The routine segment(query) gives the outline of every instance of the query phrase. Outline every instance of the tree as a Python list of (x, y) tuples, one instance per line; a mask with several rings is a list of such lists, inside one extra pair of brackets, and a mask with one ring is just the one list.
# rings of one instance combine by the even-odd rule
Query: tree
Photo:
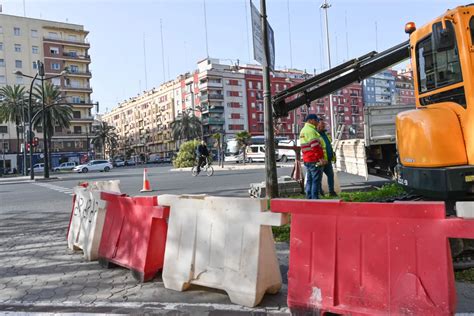
[(224, 155), (223, 151), (222, 150), (222, 143), (221, 145), (222, 134), (220, 133), (216, 133), (212, 135), (212, 138), (216, 141), (216, 145), (218, 153), (218, 164), (223, 167)]
[(236, 139), (238, 143), (239, 147), (239, 151), (241, 149), (243, 149), (243, 162), (245, 165), (246, 159), (246, 148), (251, 138), (251, 134), (247, 131), (241, 131), (236, 134)]
[(0, 122), (12, 122), (16, 125), (17, 153), (17, 162), (21, 161), (20, 160), (20, 127), (21, 123), (25, 121), (25, 111), (26, 107), (23, 105), (27, 104), (26, 92), (25, 88), (19, 85), (12, 86), (8, 85), (0, 88)]
[[(42, 127), (44, 132), (46, 130), (48, 147), (49, 149), (49, 161), (51, 162), (51, 150), (52, 138), (54, 135), (55, 127), (65, 128), (69, 128), (71, 119), (73, 118), (71, 105), (65, 102), (65, 98), (61, 94), (60, 88), (47, 81), (44, 84), (44, 92), (42, 86), (38, 84), (35, 86), (33, 94), (36, 102), (36, 106), (32, 110), (34, 118), (33, 125), (35, 129)], [(42, 111), (43, 100), (45, 107), (45, 126), (43, 127), (43, 114), (38, 112)], [(50, 163), (50, 168), (52, 168), (52, 164)]]
[(177, 119), (171, 123), (172, 132), (174, 139), (178, 140), (178, 142), (182, 140), (189, 140), (195, 138), (199, 138), (201, 135), (201, 121), (195, 115), (190, 115), (187, 111), (183, 111), (178, 119)]
[(110, 148), (109, 157), (112, 158), (111, 153), (113, 152), (112, 148), (116, 147), (118, 143), (118, 136), (115, 132), (115, 127), (109, 125), (105, 122), (101, 122), (99, 126), (95, 132), (95, 134), (91, 142), (95, 145), (102, 147), (103, 157), (105, 160), (105, 153), (106, 145)]
[(196, 147), (201, 143), (197, 140), (190, 140), (192, 141), (183, 142), (185, 143), (181, 144), (180, 149), (177, 155), (173, 161), (173, 163), (174, 167), (179, 168), (192, 167), (194, 164), (196, 160), (195, 153)]

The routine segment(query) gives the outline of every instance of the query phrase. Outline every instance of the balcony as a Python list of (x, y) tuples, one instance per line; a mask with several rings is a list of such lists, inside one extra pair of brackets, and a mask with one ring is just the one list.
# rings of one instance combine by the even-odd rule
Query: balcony
[(83, 85), (64, 85), (66, 86), (62, 87), (62, 90), (81, 91), (88, 92), (92, 92), (92, 88), (87, 84)]
[(202, 119), (202, 124), (205, 125), (223, 125), (224, 123), (224, 119), (222, 118), (206, 118)]
[(224, 98), (225, 97), (221, 94), (204, 94), (206, 95), (201, 95), (200, 98), (201, 102), (206, 102), (210, 100), (223, 100)]
[(89, 48), (90, 47), (90, 43), (86, 42), (85, 40), (79, 39), (71, 40), (73, 39), (68, 39), (68, 40), (52, 36), (44, 36), (43, 39), (44, 42), (57, 43), (65, 45), (68, 45), (77, 46)]
[(214, 105), (210, 106), (204, 106), (202, 110), (202, 113), (223, 113), (224, 111), (224, 106), (219, 106)]
[(71, 122), (91, 122), (95, 119), (91, 116), (83, 116), (79, 118), (73, 118), (72, 117)]
[(199, 83), (198, 88), (199, 86), (199, 90), (205, 90), (209, 88), (222, 88), (223, 86), (222, 82), (218, 82), (206, 81), (207, 82), (203, 82)]
[(91, 60), (91, 59), (90, 55), (79, 55), (75, 53), (65, 52), (63, 54), (64, 59), (70, 59), (76, 61), (83, 61), (90, 62)]
[(90, 71), (72, 71), (70, 70), (67, 74), (67, 76), (74, 77), (76, 76), (81, 77), (88, 77), (88, 78), (92, 77), (92, 75)]
[(79, 137), (81, 138), (92, 137), (93, 134), (91, 133), (87, 133), (83, 132), (79, 133), (75, 133), (71, 131), (63, 131), (61, 132), (56, 132), (53, 134), (53, 138), (59, 138), (68, 137), (75, 138)]

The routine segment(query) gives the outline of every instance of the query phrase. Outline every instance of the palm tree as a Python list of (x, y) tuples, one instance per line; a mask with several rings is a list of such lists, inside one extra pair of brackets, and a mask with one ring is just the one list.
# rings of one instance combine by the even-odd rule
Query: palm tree
[(110, 148), (109, 157), (112, 158), (113, 148), (117, 146), (118, 140), (118, 136), (115, 131), (115, 127), (109, 125), (105, 122), (101, 122), (96, 131), (92, 141), (93, 144), (102, 147), (103, 158), (105, 159), (105, 155), (106, 145)]
[[(71, 106), (65, 102), (65, 98), (61, 94), (59, 88), (48, 81), (44, 82), (44, 91), (42, 85), (36, 85), (34, 89), (33, 95), (36, 101), (36, 105), (32, 110), (34, 119), (33, 124), (35, 128), (42, 127), (43, 129), (43, 133), (46, 132), (49, 151), (48, 158), (50, 162), (51, 162), (51, 152), (52, 138), (54, 134), (56, 126), (62, 128), (69, 128), (73, 114)], [(43, 114), (36, 115), (42, 108), (43, 100), (45, 107), (45, 125), (43, 128)], [(52, 168), (51, 163), (50, 164), (50, 168)]]
[(19, 85), (12, 86), (8, 85), (0, 88), (0, 123), (7, 122), (14, 122), (16, 127), (17, 150), (17, 162), (19, 162), (20, 152), (20, 127), (21, 123), (25, 121), (25, 109), (24, 105), (27, 101), (25, 88)]
[(184, 140), (189, 140), (193, 138), (197, 138), (201, 136), (201, 125), (202, 127), (201, 121), (197, 117), (193, 115), (191, 116), (187, 111), (183, 111), (178, 119), (177, 119), (171, 123), (172, 132), (174, 139), (179, 141)]
[(236, 133), (236, 139), (238, 143), (239, 147), (239, 149), (243, 149), (243, 162), (245, 165), (246, 159), (246, 148), (251, 138), (251, 134), (247, 131), (243, 131)]

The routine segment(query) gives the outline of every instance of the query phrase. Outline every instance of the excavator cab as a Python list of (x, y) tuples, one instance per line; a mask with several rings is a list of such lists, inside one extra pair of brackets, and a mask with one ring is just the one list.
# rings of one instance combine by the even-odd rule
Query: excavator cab
[(410, 35), (410, 57), (413, 70), (416, 104), (416, 109), (398, 114), (396, 119), (397, 143), (399, 156), (398, 175), (398, 182), (408, 188), (427, 197), (446, 200), (474, 198), (474, 5), (468, 5), (449, 10), (440, 17), (418, 29), (414, 30), (414, 25), (407, 24), (406, 30)]

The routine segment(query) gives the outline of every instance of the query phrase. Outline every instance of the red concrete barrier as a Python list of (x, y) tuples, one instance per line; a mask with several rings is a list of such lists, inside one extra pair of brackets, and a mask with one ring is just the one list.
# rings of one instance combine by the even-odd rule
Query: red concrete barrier
[(131, 269), (133, 277), (142, 282), (151, 280), (163, 266), (164, 255), (167, 231), (167, 219), (169, 215), (169, 207), (158, 206), (157, 196), (143, 197), (132, 197), (102, 191), (101, 198), (107, 201), (107, 210), (98, 253), (100, 264), (105, 267), (110, 267), (112, 263)]
[(445, 208), (443, 202), (367, 203), (348, 203), (337, 201), (320, 201), (275, 199), (271, 201), (271, 211), (276, 212), (287, 212), (292, 213), (288, 281), (288, 305), (293, 313), (324, 312), (355, 315), (396, 314), (425, 315), (452, 315), (455, 311), (456, 299), (452, 262), (448, 238), (474, 238), (474, 220), (445, 217)]

